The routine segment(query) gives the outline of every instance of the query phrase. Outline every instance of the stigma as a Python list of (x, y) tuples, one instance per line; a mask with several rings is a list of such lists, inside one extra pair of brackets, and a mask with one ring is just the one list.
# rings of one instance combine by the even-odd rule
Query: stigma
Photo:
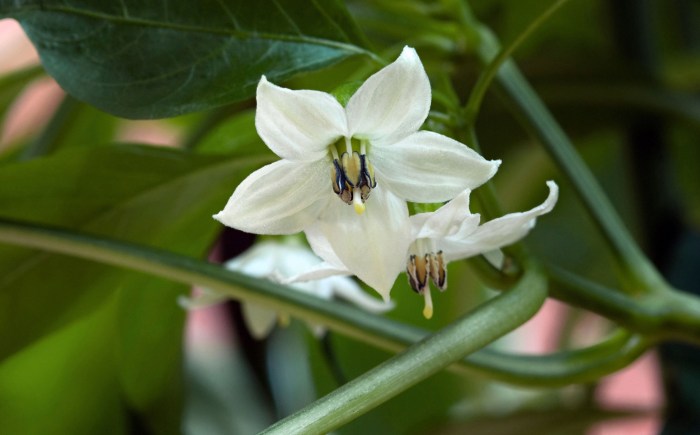
[(430, 291), (430, 280), (440, 291), (444, 291), (447, 287), (447, 270), (442, 251), (438, 251), (437, 253), (433, 252), (410, 255), (407, 263), (407, 267), (406, 271), (411, 288), (419, 294), (423, 295), (425, 302), (423, 314), (426, 319), (430, 319), (433, 314), (433, 308), (432, 299)]
[(368, 199), (372, 189), (376, 187), (377, 183), (374, 175), (374, 170), (365, 153), (361, 154), (356, 151), (350, 151), (338, 156), (334, 153), (331, 171), (331, 182), (334, 193), (344, 202), (349, 205), (353, 205), (355, 212), (359, 215), (363, 214), (366, 208), (365, 203)]

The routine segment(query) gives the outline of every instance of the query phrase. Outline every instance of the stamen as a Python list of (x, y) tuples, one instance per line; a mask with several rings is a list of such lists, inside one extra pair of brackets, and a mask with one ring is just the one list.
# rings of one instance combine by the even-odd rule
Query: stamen
[(430, 264), (428, 259), (428, 255), (420, 256), (414, 255), (410, 255), (407, 265), (407, 274), (409, 279), (409, 283), (414, 291), (420, 294), (424, 293), (428, 284), (428, 280)]
[(345, 177), (343, 172), (337, 159), (333, 159), (333, 165), (331, 168), (331, 179), (333, 191), (338, 195), (340, 195), (345, 186)]
[(431, 293), (429, 288), (427, 288), (423, 293), (424, 297), (425, 305), (424, 304), (423, 314), (426, 319), (431, 319), (433, 315), (433, 307)]
[(444, 262), (443, 253), (442, 251), (438, 251), (437, 254), (430, 253), (430, 274), (431, 280), (437, 288), (438, 287), (443, 292), (447, 287), (447, 276), (446, 263)]
[(351, 186), (358, 186), (361, 180), (362, 160), (358, 152), (354, 152), (350, 153), (345, 153), (341, 156), (342, 166), (346, 179)]
[(376, 180), (374, 176), (374, 171), (373, 167), (365, 155), (364, 154), (360, 156), (361, 170), (360, 176), (361, 178), (358, 185), (360, 189), (361, 195), (363, 201), (367, 201), (369, 197), (371, 190), (376, 187)]
[(331, 154), (333, 157), (333, 165), (331, 168), (331, 180), (334, 193), (337, 195), (346, 203), (354, 206), (356, 213), (361, 214), (365, 211), (366, 207), (364, 204), (368, 199), (372, 190), (377, 184), (373, 167), (365, 154), (367, 146), (367, 140), (360, 141), (361, 154), (352, 150), (352, 143), (350, 138), (344, 138), (345, 140), (347, 151), (338, 156), (338, 152), (336, 148), (340, 141), (335, 144), (329, 146)]

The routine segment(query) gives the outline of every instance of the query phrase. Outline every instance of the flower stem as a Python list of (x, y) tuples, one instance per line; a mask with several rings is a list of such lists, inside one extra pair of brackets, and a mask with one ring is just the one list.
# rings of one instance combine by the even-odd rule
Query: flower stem
[(272, 434), (293, 434), (326, 433), (352, 420), (396, 395), (500, 337), (523, 323), (536, 313), (546, 298), (546, 280), (536, 267), (530, 267), (519, 283), (512, 289), (487, 302), (465, 316), (357, 378), (344, 385), (298, 412), (276, 423), (263, 433)]

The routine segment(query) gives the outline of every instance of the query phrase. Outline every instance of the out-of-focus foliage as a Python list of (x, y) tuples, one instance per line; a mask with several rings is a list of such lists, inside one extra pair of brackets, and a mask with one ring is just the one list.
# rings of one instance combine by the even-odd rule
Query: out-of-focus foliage
[[(38, 49), (44, 70), (69, 93), (50, 120), (0, 154), (0, 217), (75, 230), (172, 251), (195, 258), (206, 258), (221, 228), (210, 217), (221, 208), (237, 184), (254, 169), (274, 159), (255, 132), (253, 93), (261, 75), (290, 87), (330, 91), (348, 81), (362, 80), (379, 66), (362, 52), (369, 50), (390, 61), (405, 44), (416, 47), (434, 86), (433, 110), (442, 111), (453, 86), (459, 101), (465, 102), (482, 68), (476, 57), (473, 37), (461, 32), (454, 1), (338, 1), (184, 2), (11, 1), (0, 0), (0, 15), (18, 19)], [(0, 250), (0, 432), (29, 434), (176, 433), (182, 425), (183, 383), (182, 343), (184, 314), (174, 301), (190, 289), (142, 274), (59, 255), (1, 245)], [(646, 72), (630, 54), (619, 11), (607, 1), (571, 1), (517, 50), (515, 59), (572, 139), (638, 240), (650, 251), (662, 231), (648, 223), (666, 192), (679, 225), (692, 232), (700, 230), (700, 149), (698, 142), (700, 103), (693, 93), (700, 88), (697, 25), (700, 13), (693, 2), (656, 0), (629, 6), (657, 10), (647, 34), (655, 52), (653, 69)], [(587, 389), (521, 391), (481, 378), (442, 373), (342, 428), (337, 433), (516, 433), (524, 428), (559, 429), (563, 418), (573, 433), (583, 433), (591, 423), (621, 415), (591, 407)], [(606, 285), (615, 282), (615, 273), (599, 233), (556, 168), (495, 92), (490, 92), (476, 126), (484, 156), (504, 160), (494, 184), (506, 211), (524, 210), (544, 198), (544, 180), (555, 178), (563, 187), (556, 211), (534, 230), (527, 243), (539, 257)], [(279, 418), (387, 359), (391, 355), (334, 333), (321, 343), (296, 323), (264, 343), (254, 343), (238, 323), (236, 370), (220, 365), (222, 384), (249, 388), (265, 424), (272, 413)], [(441, 328), (490, 296), (466, 263), (449, 265), (449, 291), (435, 296), (436, 314), (431, 322), (419, 317), (422, 301), (400, 277), (391, 294), (399, 306), (389, 317), (430, 329)], [(541, 1), (472, 0), (473, 13), (508, 44), (546, 7)], [(162, 118), (195, 111), (191, 116), (158, 121), (158, 128), (173, 133), (178, 150), (122, 144), (121, 137), (144, 126), (100, 111), (128, 118)], [(42, 71), (38, 66), (0, 77), (0, 132), (9, 109)], [(206, 404), (216, 396), (196, 391), (199, 402), (193, 409), (222, 424), (201, 427), (246, 427), (228, 407)], [(661, 140), (649, 150), (633, 139), (639, 124), (658, 123)], [(497, 345), (505, 347), (526, 339), (516, 333)], [(665, 187), (656, 193), (646, 190), (645, 178)], [(639, 159), (652, 163), (650, 172), (639, 173)]]

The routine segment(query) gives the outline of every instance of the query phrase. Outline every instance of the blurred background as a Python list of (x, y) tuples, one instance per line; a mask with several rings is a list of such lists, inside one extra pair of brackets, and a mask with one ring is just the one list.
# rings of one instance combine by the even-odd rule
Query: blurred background
[[(20, 346), (19, 330), (6, 334), (10, 350), (0, 366), (0, 433), (92, 433), (99, 427), (103, 433), (175, 433), (182, 422), (185, 432), (196, 434), (255, 433), (388, 358), (390, 354), (330, 332), (318, 337), (298, 319), (277, 327), (264, 340), (252, 337), (236, 300), (186, 312), (175, 301), (191, 289), (168, 289), (159, 300), (140, 301), (121, 279), (94, 282), (119, 291), (114, 302), (80, 299), (81, 310), (67, 311), (62, 319), (25, 334), (37, 340)], [(561, 9), (515, 53), (517, 63), (572, 139), (644, 250), (674, 285), (698, 292), (697, 265), (700, 222), (700, 100), (700, 3), (694, 0), (647, 0), (577, 1)], [(336, 433), (441, 434), (612, 434), (700, 433), (700, 369), (697, 348), (670, 343), (596, 383), (555, 389), (517, 388), (476, 376), (467, 378), (448, 373), (435, 376), (344, 427)], [(0, 19), (0, 181), (18, 165), (71, 149), (136, 144), (185, 149), (214, 158), (253, 149), (265, 153), (253, 125), (254, 101), (246, 101), (211, 111), (169, 119), (138, 121), (116, 118), (66, 95), (41, 68), (37, 54), (16, 21)], [(507, 212), (529, 209), (545, 197), (544, 180), (555, 179), (563, 188), (555, 212), (541, 219), (526, 242), (540, 258), (614, 288), (615, 275), (601, 238), (556, 168), (495, 93), (488, 94), (477, 129), (485, 157), (504, 160), (494, 183)], [(371, 2), (348, 1), (348, 8), (370, 40), (383, 49), (406, 43), (415, 46), (429, 71), (439, 69), (450, 55), (461, 57), (449, 73), (461, 99), (467, 96), (481, 69), (465, 41), (454, 35), (442, 8), (433, 4), (385, 1)], [(597, 315), (550, 300), (533, 320), (493, 345), (504, 350), (540, 354), (596, 343), (613, 325)], [(398, 306), (387, 316), (434, 331), (492, 295), (464, 263), (450, 264), (450, 290), (435, 297), (436, 315), (430, 322), (420, 316), (422, 302), (401, 276), (391, 294)], [(474, 14), (506, 43), (514, 39), (545, 7), (540, 0), (473, 0)], [(326, 69), (293, 78), (285, 86), (329, 90), (368, 67), (363, 59), (350, 59)], [(211, 261), (221, 262), (239, 255), (255, 244), (254, 236), (216, 227), (216, 240), (205, 246)], [(94, 314), (117, 307), (130, 307), (118, 322), (135, 325), (116, 351), (100, 331), (115, 327)], [(136, 374), (128, 380), (103, 371), (121, 353), (142, 353), (125, 363)], [(411, 24), (425, 13), (446, 23), (441, 34)], [(129, 340), (146, 335), (158, 346), (151, 348), (130, 347)], [(137, 379), (150, 379), (157, 372), (157, 387), (140, 389)], [(0, 184), (0, 190), (23, 192), (21, 185)], [(14, 286), (14, 278), (0, 279), (0, 286)], [(40, 282), (51, 282), (50, 266)], [(26, 304), (51, 304), (27, 297)], [(106, 224), (123, 225), (121, 220), (106, 220)], [(235, 183), (223, 188), (232, 193)]]

